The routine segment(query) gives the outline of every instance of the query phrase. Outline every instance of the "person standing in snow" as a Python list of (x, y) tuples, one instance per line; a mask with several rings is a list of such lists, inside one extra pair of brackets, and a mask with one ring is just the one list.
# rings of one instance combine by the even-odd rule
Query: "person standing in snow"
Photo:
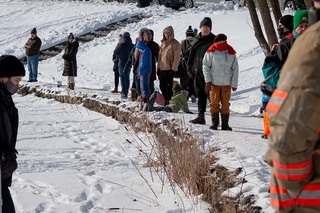
[[(185, 74), (180, 78), (180, 82), (182, 89), (188, 91), (188, 95), (191, 99), (192, 103), (195, 103), (196, 101), (195, 91), (194, 86), (194, 82), (187, 74), (187, 70), (183, 70), (185, 71)], [(185, 59), (187, 59), (189, 54), (188, 51), (196, 35), (195, 36), (194, 30), (193, 30), (191, 25), (190, 25), (186, 32), (186, 39), (185, 39), (180, 42), (181, 46), (181, 57), (185, 57)]]
[(138, 71), (138, 78), (140, 82), (141, 92), (142, 97), (142, 101), (145, 103), (147, 103), (150, 95), (149, 94), (149, 81), (150, 75), (152, 71), (152, 54), (150, 49), (149, 49), (144, 41), (139, 41), (136, 46), (136, 47), (140, 52), (140, 57)]
[(320, 64), (320, 0), (314, 0), (315, 9), (311, 9), (309, 13), (310, 20), (319, 20), (311, 26), (296, 40), (282, 69), (276, 90), (274, 91), (266, 108), (270, 118), (270, 124), (271, 134), (268, 142), (269, 148), (264, 158), (272, 168), (272, 172), (270, 186), (270, 193), (271, 203), (275, 210), (280, 213), (297, 212), (316, 213), (320, 212), (320, 122), (319, 116), (320, 108), (320, 74), (319, 70)]
[(151, 96), (155, 90), (154, 86), (154, 82), (156, 79), (156, 64), (158, 61), (158, 57), (160, 49), (160, 48), (159, 44), (154, 41), (154, 34), (153, 30), (149, 29), (148, 29), (150, 32), (150, 36), (146, 33), (144, 33), (144, 38), (148, 47), (151, 51), (152, 55), (152, 71), (150, 75), (149, 84), (149, 96)]
[(165, 99), (165, 105), (168, 105), (170, 100), (172, 96), (172, 90), (174, 73), (172, 72), (177, 72), (178, 68), (181, 50), (181, 46), (179, 42), (174, 38), (174, 30), (172, 26), (167, 26), (163, 31), (163, 38), (161, 41), (161, 45), (159, 54), (159, 58), (157, 70), (160, 83), (160, 89)]
[(27, 41), (25, 45), (26, 53), (27, 57), (27, 61), (29, 74), (29, 78), (28, 82), (37, 82), (38, 72), (38, 67), (40, 51), (41, 46), (42, 42), (40, 38), (37, 36), (37, 32), (36, 28), (33, 28), (31, 32), (31, 36)]
[(64, 65), (63, 76), (68, 76), (68, 87), (70, 90), (74, 90), (75, 86), (75, 78), (77, 75), (77, 62), (76, 55), (78, 51), (79, 45), (78, 41), (77, 40), (72, 33), (70, 33), (66, 44), (65, 51), (62, 57), (64, 60)]
[[(118, 93), (119, 77), (118, 65), (119, 61), (116, 55), (114, 54), (113, 53), (112, 60), (114, 64), (113, 66), (114, 78), (114, 83), (115, 85), (114, 90), (111, 91), (111, 93)], [(119, 34), (118, 38), (118, 42), (116, 47), (115, 50), (120, 44), (121, 42), (122, 44), (122, 34)]]
[(4, 55), (0, 57), (0, 150), (1, 156), (0, 160), (1, 166), (1, 176), (2, 210), (3, 213), (14, 213), (15, 209), (14, 205), (9, 189), (12, 183), (12, 175), (17, 167), (17, 163), (16, 159), (17, 155), (16, 144), (18, 129), (18, 111), (15, 105), (11, 96), (15, 94), (19, 88), (19, 83), (25, 74), (24, 66), (20, 60), (14, 56), (8, 55)]
[(130, 72), (132, 64), (126, 64), (129, 60), (129, 56), (131, 51), (134, 46), (131, 39), (130, 34), (129, 32), (124, 32), (123, 35), (123, 42), (114, 50), (114, 54), (118, 57), (119, 61), (118, 65), (119, 69), (119, 74), (121, 81), (122, 92), (121, 97), (123, 98), (127, 98), (130, 85)]
[(198, 116), (194, 119), (189, 121), (192, 123), (197, 124), (205, 124), (205, 115), (207, 103), (207, 98), (208, 96), (205, 90), (205, 81), (202, 66), (203, 58), (208, 48), (214, 43), (215, 35), (211, 33), (212, 27), (212, 21), (210, 17), (205, 17), (200, 23), (200, 33), (196, 36), (191, 45), (190, 54), (187, 64), (187, 72), (190, 78), (194, 79), (195, 89), (197, 95), (198, 101), (197, 106), (198, 104)]
[(140, 85), (137, 78), (137, 73), (139, 56), (139, 52), (136, 48), (136, 44), (141, 40), (139, 39), (141, 38), (137, 37), (134, 45), (130, 52), (129, 56), (124, 69), (126, 70), (128, 66), (132, 66), (133, 68), (133, 78), (132, 85), (130, 89), (131, 93), (131, 101), (136, 101), (138, 96), (140, 95)]
[[(222, 122), (221, 129), (226, 130), (232, 131), (232, 127), (229, 127), (230, 104), (231, 90), (236, 91), (237, 89), (239, 70), (238, 62), (236, 56), (236, 52), (227, 42), (227, 36), (224, 34), (218, 34), (214, 40), (214, 44), (210, 46), (204, 56), (203, 63), (203, 71), (204, 77), (206, 84), (206, 90), (210, 96), (210, 109), (212, 121), (212, 126), (210, 126), (210, 129), (217, 130), (219, 125), (219, 113), (221, 113), (221, 118)], [(221, 107), (219, 106), (221, 101)]]
[[(149, 97), (154, 91), (154, 82), (156, 79), (156, 64), (158, 60), (159, 49), (159, 45), (155, 42), (153, 40), (153, 31), (149, 29), (145, 28), (142, 28), (139, 32), (139, 40), (144, 42), (151, 51), (152, 55), (152, 70), (150, 74), (149, 80), (149, 89), (148, 87)], [(141, 94), (141, 87), (140, 80), (136, 80), (136, 84), (138, 97), (137, 99), (138, 101), (142, 101)], [(139, 51), (136, 57), (134, 68), (138, 71), (139, 67), (142, 51)]]
[[(283, 64), (284, 64), (288, 56), (290, 50), (296, 38), (306, 30), (308, 23), (307, 11), (305, 10), (295, 11), (294, 18), (290, 15), (286, 15), (280, 18), (279, 22), (278, 31), (280, 40), (279, 44), (275, 44), (271, 52), (265, 59), (262, 69), (266, 84), (267, 84), (275, 88), (277, 87), (277, 84)], [(264, 133), (261, 138), (267, 139), (269, 134), (271, 133), (269, 127), (269, 121), (268, 114), (264, 111)]]

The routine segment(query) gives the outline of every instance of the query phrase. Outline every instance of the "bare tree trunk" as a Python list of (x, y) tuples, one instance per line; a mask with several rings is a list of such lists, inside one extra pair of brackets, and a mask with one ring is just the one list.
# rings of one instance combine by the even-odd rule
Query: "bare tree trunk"
[(266, 0), (258, 0), (258, 3), (264, 26), (268, 41), (270, 47), (277, 43), (278, 43), (276, 32), (275, 32), (273, 23), (270, 12), (268, 4)]
[(269, 0), (272, 10), (277, 26), (279, 21), (279, 20), (282, 16), (281, 10), (280, 8), (279, 1), (277, 0)]
[(313, 7), (313, 5), (312, 0), (304, 0), (304, 1), (308, 10), (309, 9), (312, 7)]
[(261, 27), (256, 10), (256, 8), (255, 4), (253, 0), (248, 0), (246, 1), (250, 15), (255, 33), (255, 37), (257, 38), (259, 44), (263, 51), (266, 57), (268, 55), (270, 51), (270, 47), (267, 42), (263, 34)]

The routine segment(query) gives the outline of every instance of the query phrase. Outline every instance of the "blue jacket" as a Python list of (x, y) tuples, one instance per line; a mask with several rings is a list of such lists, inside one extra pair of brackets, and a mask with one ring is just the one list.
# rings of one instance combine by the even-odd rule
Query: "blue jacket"
[(140, 76), (145, 75), (143, 76), (150, 75), (152, 71), (152, 55), (151, 51), (143, 41), (139, 41), (136, 46), (139, 50), (143, 51), (142, 52), (139, 65), (139, 70), (138, 75)]

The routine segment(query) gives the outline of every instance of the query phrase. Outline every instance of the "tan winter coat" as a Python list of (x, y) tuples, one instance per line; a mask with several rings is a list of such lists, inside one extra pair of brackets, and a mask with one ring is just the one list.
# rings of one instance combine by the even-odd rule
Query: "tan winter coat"
[[(167, 26), (163, 31), (163, 39), (160, 41), (162, 42), (158, 58), (158, 70), (167, 71), (177, 71), (178, 69), (179, 62), (180, 58), (181, 46), (179, 42), (174, 38), (174, 31), (172, 27), (173, 26)], [(171, 37), (167, 40), (165, 37), (164, 33), (167, 29), (168, 30), (172, 32)]]
[[(271, 197), (271, 203), (278, 212), (304, 212), (311, 213), (320, 212), (320, 139), (319, 135), (320, 125), (320, 21), (313, 25), (296, 40), (282, 69), (279, 81), (278, 80), (277, 89), (273, 94), (267, 107), (267, 111), (270, 117), (270, 123), (271, 135), (269, 141), (269, 149), (265, 157), (267, 161), (272, 167), (272, 174), (270, 187)], [(297, 197), (291, 197), (297, 193)]]

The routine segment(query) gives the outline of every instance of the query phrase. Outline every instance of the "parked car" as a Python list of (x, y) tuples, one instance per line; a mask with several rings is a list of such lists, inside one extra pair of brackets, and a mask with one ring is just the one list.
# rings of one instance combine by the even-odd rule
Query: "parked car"
[(217, 3), (225, 1), (240, 1), (238, 0), (159, 0), (159, 4), (162, 5), (167, 6), (165, 7), (170, 7), (174, 9), (178, 9), (182, 7), (185, 7), (186, 9), (191, 8), (195, 6), (198, 6), (203, 5), (209, 3)]
[[(302, 9), (306, 9), (306, 5), (304, 1), (305, 0), (279, 0), (280, 7), (282, 10), (289, 9), (293, 10)], [(246, 0), (240, 0), (240, 5), (242, 6), (246, 6)], [(256, 4), (256, 2), (258, 0), (254, 0)]]
[[(178, 9), (182, 7), (185, 7), (186, 9), (191, 8), (195, 6), (200, 6), (209, 3), (218, 3), (224, 1), (230, 1), (234, 3), (234, 4), (239, 3), (240, 6), (246, 6), (246, 0), (158, 0), (160, 5), (162, 5), (173, 8), (174, 9)], [(295, 10), (298, 9), (305, 9), (306, 7), (304, 0), (279, 0), (280, 7), (282, 10), (289, 9)], [(254, 0), (255, 2), (258, 0)]]

